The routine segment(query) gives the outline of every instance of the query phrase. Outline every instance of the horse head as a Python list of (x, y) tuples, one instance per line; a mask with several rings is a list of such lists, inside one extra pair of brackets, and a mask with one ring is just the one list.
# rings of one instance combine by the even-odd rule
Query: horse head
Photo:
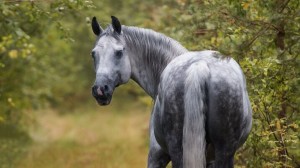
[(96, 78), (94, 84), (92, 88), (92, 93), (94, 97), (97, 101), (99, 105), (108, 105), (111, 101), (114, 89), (118, 86), (127, 82), (130, 78), (131, 74), (131, 70), (130, 61), (127, 53), (125, 49), (125, 41), (123, 36), (122, 27), (119, 21), (116, 17), (112, 16), (112, 24), (108, 26), (104, 31), (97, 21), (96, 17), (93, 17), (92, 22), (92, 29), (94, 33), (97, 37), (95, 45), (91, 53), (94, 63), (94, 67), (96, 74)]

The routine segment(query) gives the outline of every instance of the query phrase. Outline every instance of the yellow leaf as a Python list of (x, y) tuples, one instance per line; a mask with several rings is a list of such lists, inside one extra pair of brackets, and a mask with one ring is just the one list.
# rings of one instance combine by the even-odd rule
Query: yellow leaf
[(2, 53), (6, 51), (6, 49), (4, 45), (5, 44), (0, 43), (0, 53)]
[(214, 43), (212, 44), (216, 43), (216, 38), (214, 37), (211, 38), (211, 43)]
[(300, 128), (299, 127), (297, 124), (293, 123), (294, 124), (287, 125), (290, 127), (296, 129)]
[(14, 102), (13, 102), (12, 98), (8, 98), (7, 100), (9, 104), (13, 107), (15, 106)]
[(280, 122), (281, 121), (277, 120), (276, 125), (277, 130), (280, 130), (281, 128)]
[(10, 58), (14, 59), (18, 57), (18, 51), (16, 50), (11, 50), (11, 52), (10, 50), (8, 54)]
[(5, 121), (3, 117), (1, 115), (0, 117), (0, 123), (3, 123)]
[(249, 3), (245, 2), (243, 2), (242, 5), (243, 9), (246, 10), (249, 8)]

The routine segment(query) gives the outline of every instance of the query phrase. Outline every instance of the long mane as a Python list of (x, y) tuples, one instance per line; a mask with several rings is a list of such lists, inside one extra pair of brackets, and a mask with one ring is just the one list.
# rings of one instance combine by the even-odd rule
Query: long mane
[[(187, 49), (182, 46), (179, 42), (162, 34), (149, 29), (140, 28), (123, 26), (122, 28), (124, 35), (126, 43), (129, 49), (134, 50), (137, 54), (138, 59), (142, 59), (143, 61), (144, 67), (152, 69), (157, 71), (153, 73), (153, 79), (159, 80), (160, 75), (163, 70), (168, 63), (174, 58), (188, 51)], [(158, 83), (160, 81), (154, 81), (154, 83)]]

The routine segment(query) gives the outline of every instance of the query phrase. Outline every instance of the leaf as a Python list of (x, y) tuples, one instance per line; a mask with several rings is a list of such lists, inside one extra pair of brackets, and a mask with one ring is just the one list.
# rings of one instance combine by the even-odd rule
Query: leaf
[(249, 8), (250, 3), (248, 2), (243, 2), (242, 5), (243, 9), (246, 10)]
[(11, 59), (14, 59), (18, 57), (18, 51), (16, 50), (11, 50), (11, 52), (10, 50), (8, 54)]
[(281, 125), (279, 120), (277, 120), (276, 123), (276, 129), (279, 130), (281, 129)]
[(5, 120), (1, 115), (0, 118), (0, 124), (4, 122)]

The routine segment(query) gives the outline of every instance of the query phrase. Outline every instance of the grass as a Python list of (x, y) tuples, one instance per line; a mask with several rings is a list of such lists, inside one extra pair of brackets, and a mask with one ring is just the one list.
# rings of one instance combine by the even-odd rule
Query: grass
[(16, 167), (23, 168), (95, 168), (135, 168), (146, 167), (147, 163), (148, 143), (148, 128), (150, 113), (151, 109), (133, 98), (124, 97), (115, 95), (115, 98), (110, 106), (100, 107), (93, 102), (88, 105), (78, 108), (71, 112), (65, 112), (61, 114), (55, 110), (49, 109), (34, 112), (37, 124), (29, 130), (29, 134), (33, 141), (19, 160)]

